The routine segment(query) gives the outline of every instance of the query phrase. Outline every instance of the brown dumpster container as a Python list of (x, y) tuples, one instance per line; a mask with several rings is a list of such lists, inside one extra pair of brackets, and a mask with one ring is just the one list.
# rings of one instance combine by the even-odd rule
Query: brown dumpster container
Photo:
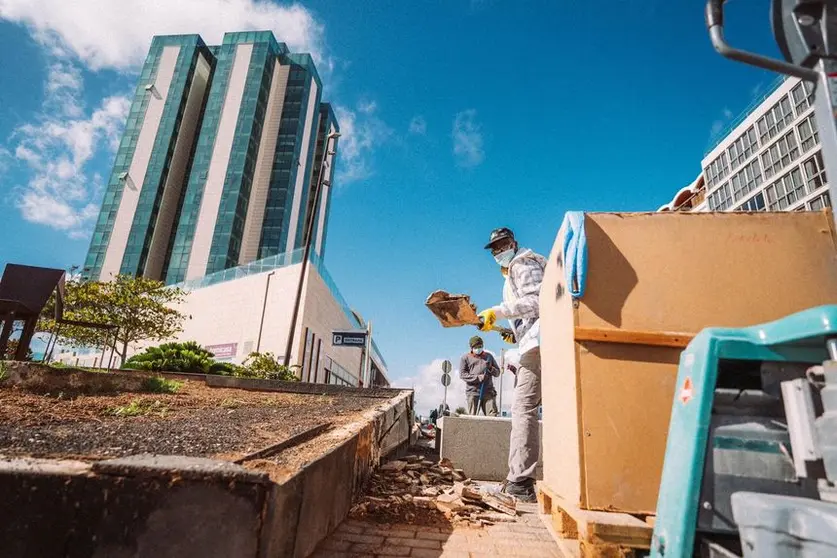
[(550, 490), (571, 504), (585, 509), (622, 511), (636, 514), (655, 513), (680, 352), (683, 348), (596, 341), (576, 341), (577, 331), (620, 330), (623, 335), (632, 332), (681, 332), (693, 334), (708, 326), (740, 327), (770, 321), (810, 307), (837, 303), (837, 246), (831, 211), (817, 212), (771, 213), (592, 213), (585, 216), (588, 257), (586, 293), (574, 302), (568, 292), (563, 264), (563, 229), (559, 233), (548, 262), (541, 294), (541, 335), (543, 374), (543, 435), (544, 481)]

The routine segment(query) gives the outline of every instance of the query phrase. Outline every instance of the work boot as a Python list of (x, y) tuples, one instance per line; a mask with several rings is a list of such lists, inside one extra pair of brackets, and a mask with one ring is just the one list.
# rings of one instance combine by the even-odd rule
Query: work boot
[(505, 480), (500, 491), (513, 497), (518, 501), (522, 503), (536, 503), (537, 499), (533, 479), (526, 479), (525, 481), (515, 482)]

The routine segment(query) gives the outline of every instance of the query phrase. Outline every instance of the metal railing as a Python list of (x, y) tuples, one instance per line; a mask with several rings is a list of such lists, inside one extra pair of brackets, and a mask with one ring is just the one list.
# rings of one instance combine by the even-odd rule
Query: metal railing
[(709, 142), (708, 147), (705, 149), (704, 156), (708, 155), (715, 148), (738, 126), (748, 117), (771, 95), (790, 77), (780, 75), (767, 87), (766, 92), (754, 98), (748, 106), (734, 119), (728, 123), (720, 130), (711, 136)]

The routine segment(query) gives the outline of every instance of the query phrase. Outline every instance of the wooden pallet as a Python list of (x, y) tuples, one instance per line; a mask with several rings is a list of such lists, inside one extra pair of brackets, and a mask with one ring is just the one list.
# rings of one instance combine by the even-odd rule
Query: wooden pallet
[(567, 503), (542, 483), (538, 485), (538, 499), (541, 513), (548, 516), (553, 531), (559, 538), (578, 540), (581, 558), (633, 558), (638, 555), (637, 551), (649, 550), (653, 528), (653, 517), (646, 520), (624, 513), (583, 510)]

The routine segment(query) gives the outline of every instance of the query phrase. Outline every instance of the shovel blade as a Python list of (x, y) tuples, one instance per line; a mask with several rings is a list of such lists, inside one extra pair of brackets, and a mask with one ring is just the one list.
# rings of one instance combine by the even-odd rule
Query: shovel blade
[(445, 291), (438, 290), (432, 293), (427, 299), (425, 303), (429, 310), (434, 314), (444, 327), (459, 327), (467, 325), (479, 325), (479, 319), (477, 315), (475, 306), (470, 303), (470, 297), (462, 294), (451, 294)]

